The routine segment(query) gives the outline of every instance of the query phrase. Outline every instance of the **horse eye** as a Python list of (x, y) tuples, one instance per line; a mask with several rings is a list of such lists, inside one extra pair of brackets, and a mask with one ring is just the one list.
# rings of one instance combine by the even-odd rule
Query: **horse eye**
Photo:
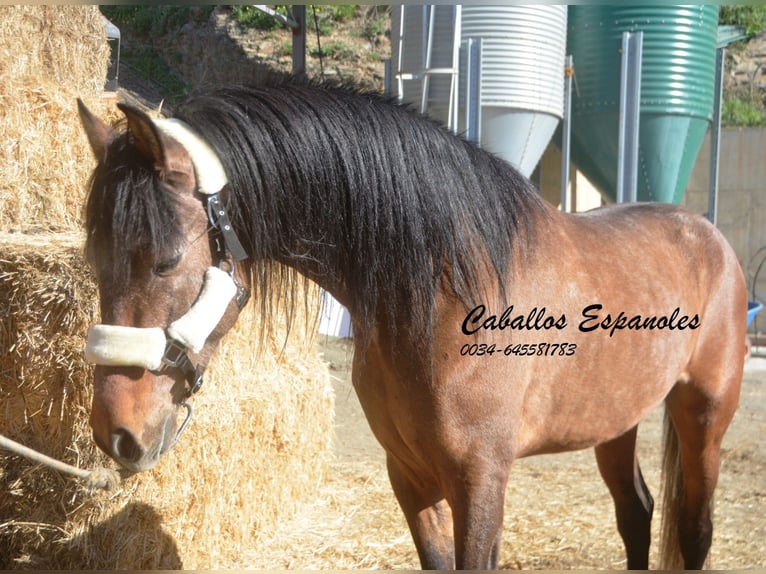
[(170, 258), (162, 260), (155, 264), (153, 270), (155, 274), (162, 275), (167, 273), (171, 271), (176, 268), (179, 264), (182, 258), (182, 254), (178, 254)]

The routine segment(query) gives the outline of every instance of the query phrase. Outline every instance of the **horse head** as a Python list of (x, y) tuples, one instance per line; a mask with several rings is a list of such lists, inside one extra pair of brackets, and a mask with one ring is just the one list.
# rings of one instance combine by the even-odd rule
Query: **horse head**
[[(136, 108), (119, 105), (127, 120), (127, 128), (120, 131), (105, 124), (79, 102), (80, 118), (98, 163), (92, 175), (86, 211), (86, 256), (94, 270), (99, 288), (101, 324), (93, 326), (87, 335), (86, 358), (95, 364), (93, 402), (90, 420), (95, 442), (110, 456), (131, 471), (149, 470), (172, 447), (192, 414), (187, 399), (199, 389), (204, 369), (223, 335), (232, 327), (248, 294), (250, 279), (237, 261), (246, 257), (229, 223), (225, 207), (226, 177), (214, 151), (186, 125), (176, 120), (154, 120)], [(187, 418), (180, 427), (177, 423), (179, 407), (186, 406)]]

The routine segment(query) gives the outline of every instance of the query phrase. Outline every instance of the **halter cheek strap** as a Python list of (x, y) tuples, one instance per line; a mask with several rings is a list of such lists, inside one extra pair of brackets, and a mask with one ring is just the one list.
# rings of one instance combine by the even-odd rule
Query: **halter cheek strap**
[(234, 231), (220, 195), (221, 190), (229, 183), (221, 162), (218, 156), (208, 143), (194, 132), (188, 125), (179, 119), (154, 119), (155, 126), (166, 135), (181, 144), (190, 156), (195, 172), (197, 183), (197, 191), (207, 196), (207, 208), (209, 221), (220, 232), (223, 237), (227, 250), (237, 262), (247, 258), (247, 254)]
[(193, 352), (198, 353), (203, 347), (208, 337), (223, 316), (230, 302), (237, 292), (238, 286), (230, 275), (221, 269), (211, 266), (206, 272), (203, 288), (197, 300), (187, 313), (169, 325), (167, 331), (169, 336)]

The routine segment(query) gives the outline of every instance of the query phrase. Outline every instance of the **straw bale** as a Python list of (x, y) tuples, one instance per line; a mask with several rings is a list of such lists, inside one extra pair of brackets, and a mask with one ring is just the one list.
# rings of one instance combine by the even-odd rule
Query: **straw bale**
[(0, 157), (0, 230), (36, 224), (53, 228), (74, 228), (80, 224), (85, 186), (92, 164), (82, 159), (92, 157), (77, 117), (76, 98), (81, 97), (90, 108), (104, 117), (107, 105), (102, 99), (109, 57), (109, 48), (99, 10), (96, 6), (0, 6)]
[[(210, 365), (202, 391), (193, 398), (195, 417), (182, 439), (155, 470), (123, 478), (118, 490), (90, 492), (79, 482), (0, 450), (0, 568), (211, 568), (232, 562), (245, 551), (252, 552), (258, 539), (314, 497), (329, 458), (333, 413), (333, 397), (329, 374), (316, 349), (310, 330), (299, 327), (306, 317), (299, 317), (286, 344), (284, 324), (266, 337), (263, 353), (252, 352), (261, 325), (249, 305)], [(116, 466), (94, 446), (87, 423), (91, 399), (91, 368), (81, 360), (86, 328), (97, 318), (95, 285), (82, 256), (82, 237), (76, 233), (40, 234), (0, 233), (0, 433), (57, 458), (86, 469)]]

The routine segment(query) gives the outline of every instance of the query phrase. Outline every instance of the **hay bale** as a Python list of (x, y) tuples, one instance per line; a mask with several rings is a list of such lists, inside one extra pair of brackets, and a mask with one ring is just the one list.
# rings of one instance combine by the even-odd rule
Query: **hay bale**
[[(180, 442), (154, 470), (123, 479), (118, 491), (91, 493), (79, 482), (0, 450), (0, 567), (59, 569), (211, 568), (232, 562), (246, 550), (252, 553), (258, 538), (314, 495), (330, 453), (333, 400), (328, 372), (299, 317), (286, 346), (284, 327), (266, 336), (263, 352), (253, 353), (253, 343), (261, 326), (249, 305), (211, 363), (203, 390), (193, 399), (195, 417)], [(78, 234), (0, 234), (0, 433), (80, 468), (115, 467), (93, 444), (87, 422), (91, 401), (91, 367), (82, 361), (85, 329), (97, 319), (96, 288), (82, 256), (82, 237)]]
[(57, 228), (78, 226), (81, 220), (85, 186), (92, 164), (82, 159), (92, 157), (77, 117), (76, 98), (81, 96), (93, 110), (103, 116), (106, 104), (101, 101), (109, 58), (109, 48), (99, 10), (96, 6), (0, 6), (0, 140), (3, 144), (0, 148), (0, 230), (34, 224)]

